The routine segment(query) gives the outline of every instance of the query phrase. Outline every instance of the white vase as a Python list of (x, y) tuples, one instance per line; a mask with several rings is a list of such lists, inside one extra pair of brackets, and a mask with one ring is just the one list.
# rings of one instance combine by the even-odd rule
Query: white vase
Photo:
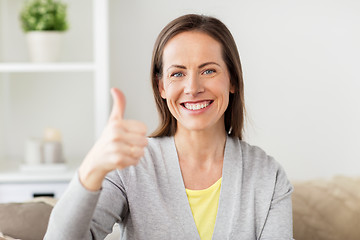
[(28, 45), (30, 61), (33, 62), (55, 62), (59, 60), (59, 55), (60, 55), (63, 33), (64, 32), (56, 31), (31, 31), (26, 33)]

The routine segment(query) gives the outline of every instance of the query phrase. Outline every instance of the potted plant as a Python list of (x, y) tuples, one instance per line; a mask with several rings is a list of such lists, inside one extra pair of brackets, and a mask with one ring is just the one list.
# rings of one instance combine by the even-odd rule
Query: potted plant
[(20, 14), (20, 18), (23, 30), (26, 34), (30, 56), (30, 60), (34, 62), (53, 62), (58, 60), (62, 36), (64, 32), (68, 29), (67, 14), (66, 15), (67, 5), (59, 1), (53, 0), (28, 0), (25, 4)]

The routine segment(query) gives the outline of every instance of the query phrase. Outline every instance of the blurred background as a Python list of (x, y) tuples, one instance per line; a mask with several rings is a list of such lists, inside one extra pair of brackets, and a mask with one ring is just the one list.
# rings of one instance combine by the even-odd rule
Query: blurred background
[[(360, 175), (360, 82), (358, 70), (360, 65), (360, 2), (355, 0), (275, 0), (271, 1), (231, 0), (170, 1), (166, 0), (140, 1), (109, 0), (108, 16), (102, 16), (108, 19), (108, 40), (107, 45), (109, 52), (109, 79), (104, 79), (106, 87), (118, 87), (124, 91), (127, 101), (125, 118), (141, 120), (147, 124), (150, 133), (157, 127), (158, 117), (152, 94), (149, 74), (152, 49), (157, 35), (168, 22), (182, 14), (197, 13), (217, 17), (227, 25), (235, 38), (240, 54), (244, 74), (247, 114), (246, 131), (244, 140), (263, 149), (281, 163), (292, 181), (341, 175)], [(19, 22), (19, 13), (24, 0), (0, 0), (0, 66), (5, 66), (0, 74), (0, 166), (6, 166), (6, 162), (21, 162), (24, 155), (24, 143), (27, 138), (41, 136), (43, 129), (49, 126), (61, 129), (64, 153), (67, 162), (77, 166), (95, 141), (98, 131), (94, 126), (96, 120), (94, 75), (92, 71), (34, 72), (9, 72), (5, 64), (28, 62), (28, 56), (25, 38)], [(94, 3), (87, 0), (67, 0), (69, 28), (65, 36), (59, 62), (94, 62)], [(110, 93), (103, 96), (109, 103), (107, 110), (111, 107)]]

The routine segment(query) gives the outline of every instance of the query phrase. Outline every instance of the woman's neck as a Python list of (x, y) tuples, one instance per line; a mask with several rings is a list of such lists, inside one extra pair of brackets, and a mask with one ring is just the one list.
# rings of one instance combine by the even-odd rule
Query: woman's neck
[(210, 129), (198, 131), (191, 131), (178, 127), (177, 131), (174, 137), (177, 150), (179, 158), (179, 161), (185, 161), (189, 164), (194, 166), (203, 167), (209, 167), (218, 161), (222, 161), (224, 156), (224, 149), (227, 135), (225, 129), (220, 130), (214, 129)]

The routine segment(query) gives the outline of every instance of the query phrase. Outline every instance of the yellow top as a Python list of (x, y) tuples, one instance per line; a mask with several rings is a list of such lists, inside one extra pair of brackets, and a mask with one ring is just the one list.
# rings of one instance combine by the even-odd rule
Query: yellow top
[(207, 189), (199, 190), (192, 190), (186, 189), (188, 199), (199, 235), (201, 240), (211, 240), (213, 235), (214, 229), (218, 208), (219, 199), (220, 193), (221, 181), (222, 177), (219, 180)]

